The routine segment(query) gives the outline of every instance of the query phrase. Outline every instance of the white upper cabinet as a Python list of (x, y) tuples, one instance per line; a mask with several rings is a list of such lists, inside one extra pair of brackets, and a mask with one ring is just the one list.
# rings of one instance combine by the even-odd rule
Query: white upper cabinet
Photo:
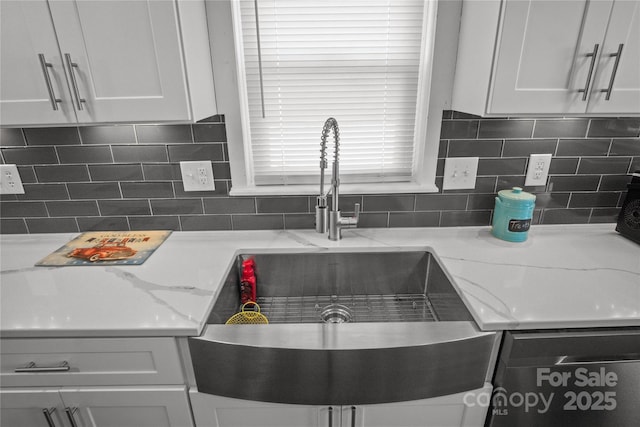
[(145, 1), (66, 0), (1, 1), (2, 34), (0, 104), (2, 125), (35, 125), (77, 123), (196, 121), (216, 113), (204, 1), (149, 0)]
[(640, 27), (638, 22), (640, 13), (640, 0), (602, 0), (598, 1), (578, 0), (505, 0), (497, 1), (468, 1), (464, 3), (452, 109), (481, 115), (550, 114), (574, 115), (587, 114), (640, 114)]

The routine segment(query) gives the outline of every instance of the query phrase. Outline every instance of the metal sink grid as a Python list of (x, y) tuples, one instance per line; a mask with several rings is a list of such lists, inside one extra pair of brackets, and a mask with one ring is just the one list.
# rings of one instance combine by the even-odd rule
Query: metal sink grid
[(262, 313), (268, 318), (270, 323), (322, 323), (321, 313), (327, 307), (333, 304), (347, 306), (352, 317), (350, 322), (431, 322), (439, 320), (438, 313), (444, 310), (451, 310), (457, 299), (449, 294), (431, 294), (428, 299), (424, 294), (396, 294), (382, 295), (349, 295), (286, 297), (259, 297), (258, 302)]

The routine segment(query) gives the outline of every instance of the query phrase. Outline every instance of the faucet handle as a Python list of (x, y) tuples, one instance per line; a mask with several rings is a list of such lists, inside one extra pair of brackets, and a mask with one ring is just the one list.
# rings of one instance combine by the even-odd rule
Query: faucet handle
[(354, 216), (350, 217), (341, 217), (340, 219), (340, 223), (342, 228), (356, 228), (359, 220), (360, 212), (360, 205), (359, 203), (355, 203), (354, 208)]
[(361, 208), (361, 207), (360, 203), (355, 203), (354, 208), (354, 219), (357, 226), (357, 222), (358, 224)]

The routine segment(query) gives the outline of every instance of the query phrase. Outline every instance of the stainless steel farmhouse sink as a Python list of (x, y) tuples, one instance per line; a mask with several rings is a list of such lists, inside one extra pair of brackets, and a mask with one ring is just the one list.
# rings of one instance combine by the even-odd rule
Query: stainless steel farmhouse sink
[[(394, 248), (393, 250), (351, 249), (347, 251), (326, 249), (258, 252), (242, 251), (231, 264), (209, 316), (208, 323), (201, 336), (188, 339), (198, 391), (228, 397), (270, 402), (319, 405), (366, 404), (415, 400), (481, 388), (490, 376), (499, 338), (497, 333), (480, 331), (436, 255), (428, 249)], [(259, 325), (225, 325), (226, 320), (240, 309), (239, 279), (241, 262), (250, 257), (255, 259), (258, 288), (258, 302), (270, 323)]]

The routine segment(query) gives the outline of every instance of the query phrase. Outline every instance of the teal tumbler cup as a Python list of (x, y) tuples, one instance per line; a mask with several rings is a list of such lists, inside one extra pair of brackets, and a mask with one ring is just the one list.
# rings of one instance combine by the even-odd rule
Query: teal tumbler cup
[(522, 191), (522, 188), (516, 187), (511, 190), (502, 190), (498, 192), (498, 197), (495, 198), (495, 207), (492, 224), (492, 234), (496, 237), (506, 241), (515, 242), (522, 242), (527, 239), (532, 220), (536, 197), (535, 195)]

